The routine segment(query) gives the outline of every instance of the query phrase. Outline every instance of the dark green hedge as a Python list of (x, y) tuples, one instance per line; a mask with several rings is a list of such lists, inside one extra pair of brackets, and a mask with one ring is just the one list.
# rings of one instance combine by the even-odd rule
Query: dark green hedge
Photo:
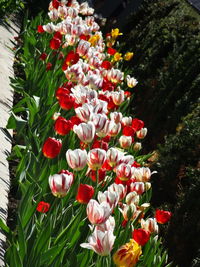
[(126, 50), (129, 49), (135, 53), (134, 59), (129, 65), (133, 70), (133, 74), (139, 81), (138, 86), (134, 89), (135, 95), (133, 106), (136, 107), (134, 111), (138, 117), (144, 119), (149, 130), (151, 138), (146, 140), (150, 148), (154, 148), (157, 143), (163, 141), (164, 134), (173, 133), (181, 117), (187, 114), (190, 110), (191, 103), (194, 103), (199, 95), (200, 81), (200, 35), (199, 26), (200, 16), (189, 5), (186, 0), (145, 0), (142, 8), (135, 14), (131, 18), (129, 24), (124, 27), (125, 45)]

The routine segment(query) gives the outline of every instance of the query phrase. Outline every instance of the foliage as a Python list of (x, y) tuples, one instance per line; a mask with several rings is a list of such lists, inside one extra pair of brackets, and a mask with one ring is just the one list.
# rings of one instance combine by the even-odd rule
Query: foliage
[(140, 10), (131, 17), (129, 24), (125, 26), (124, 31), (128, 33), (128, 37), (125, 41), (125, 46), (132, 50), (135, 54), (133, 61), (129, 63), (129, 67), (132, 67), (134, 75), (141, 83), (135, 90), (135, 97), (133, 101), (133, 107), (137, 103), (134, 109), (135, 113), (140, 117), (145, 120), (151, 140), (146, 139), (146, 144), (150, 149), (155, 148), (156, 144), (163, 141), (163, 137), (169, 133), (173, 133), (182, 116), (185, 116), (190, 110), (191, 104), (196, 102), (196, 100), (199, 96), (200, 78), (199, 70), (200, 68), (200, 50), (199, 45), (200, 41), (199, 22), (199, 14), (189, 6), (188, 1), (176, 0), (170, 0), (166, 1), (158, 0), (152, 1), (144, 1)]
[(0, 3), (0, 19), (1, 19), (6, 15), (8, 15), (15, 11), (20, 10), (24, 8), (24, 1), (22, 0), (1, 0)]

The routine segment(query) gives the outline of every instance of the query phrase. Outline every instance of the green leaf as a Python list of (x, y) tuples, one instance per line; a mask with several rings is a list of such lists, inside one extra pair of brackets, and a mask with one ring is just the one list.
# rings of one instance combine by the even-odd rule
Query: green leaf
[(18, 233), (19, 247), (19, 251), (20, 257), (23, 263), (23, 260), (26, 254), (27, 249), (26, 242), (24, 234), (24, 229), (23, 229), (21, 221), (20, 216), (18, 216)]

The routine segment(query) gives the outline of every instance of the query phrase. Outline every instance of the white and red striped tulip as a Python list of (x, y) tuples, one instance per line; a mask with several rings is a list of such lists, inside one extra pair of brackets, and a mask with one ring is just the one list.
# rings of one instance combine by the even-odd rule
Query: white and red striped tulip
[(132, 166), (129, 164), (121, 163), (121, 164), (117, 166), (115, 172), (116, 170), (116, 175), (119, 179), (123, 181), (127, 181), (127, 180), (131, 179), (132, 175)]
[(132, 140), (133, 140), (131, 136), (127, 136), (123, 135), (119, 138), (119, 143), (121, 147), (125, 149), (129, 148), (132, 144)]
[(107, 202), (103, 202), (99, 204), (96, 200), (92, 199), (88, 202), (86, 210), (87, 216), (91, 224), (98, 225), (103, 223), (108, 219), (112, 212), (112, 211), (109, 204)]
[(81, 170), (86, 166), (87, 160), (87, 154), (86, 150), (77, 149), (73, 150), (69, 149), (66, 153), (66, 158), (69, 166), (73, 169), (77, 171)]
[(141, 139), (145, 138), (145, 137), (147, 134), (147, 128), (142, 128), (142, 129), (136, 132), (136, 134), (137, 138)]
[(73, 182), (74, 177), (72, 173), (69, 172), (69, 174), (64, 173), (51, 175), (49, 177), (49, 184), (52, 194), (57, 197), (62, 197), (66, 196), (66, 195), (70, 188)]
[(95, 127), (94, 123), (89, 121), (88, 123), (81, 123), (77, 126), (78, 125), (74, 125), (73, 130), (78, 136), (81, 141), (85, 143), (91, 143), (93, 141), (95, 134)]
[(96, 149), (93, 149), (88, 152), (87, 163), (90, 169), (95, 170), (100, 169), (105, 161), (106, 159), (106, 152), (105, 150), (98, 148), (94, 148)]

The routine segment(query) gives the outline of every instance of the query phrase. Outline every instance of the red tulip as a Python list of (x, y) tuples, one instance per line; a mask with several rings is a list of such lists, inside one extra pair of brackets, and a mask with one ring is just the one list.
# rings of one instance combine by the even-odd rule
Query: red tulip
[(50, 138), (47, 138), (43, 146), (42, 151), (45, 157), (50, 158), (55, 158), (60, 152), (62, 145), (62, 143), (54, 138), (48, 137)]
[(113, 55), (117, 52), (117, 50), (113, 48), (108, 48), (107, 51), (108, 54)]
[(123, 129), (123, 135), (128, 136), (133, 136), (135, 133), (136, 132), (135, 129), (130, 126), (125, 126)]
[(80, 184), (78, 190), (77, 196), (76, 197), (77, 201), (83, 204), (87, 204), (93, 196), (94, 194), (94, 190), (93, 186), (92, 186), (85, 184)]
[(76, 116), (72, 116), (70, 119), (70, 120), (72, 124), (72, 129), (74, 125), (78, 125), (83, 122)]
[(57, 99), (59, 99), (64, 96), (67, 95), (71, 94), (70, 93), (70, 90), (68, 88), (60, 87), (56, 90), (56, 94), (55, 95)]
[(55, 39), (59, 39), (61, 42), (62, 38), (62, 34), (61, 33), (57, 31), (56, 33), (55, 31), (53, 38)]
[(74, 97), (70, 95), (61, 95), (63, 96), (59, 97), (59, 104), (61, 108), (65, 110), (69, 110), (69, 109), (73, 108), (75, 101)]
[(60, 116), (59, 116), (54, 125), (54, 128), (57, 134), (63, 135), (63, 136), (69, 133), (72, 127), (72, 124), (70, 120), (66, 120), (66, 119)]
[(46, 202), (42, 201), (40, 201), (37, 206), (37, 208), (36, 208), (38, 212), (45, 213), (49, 210), (50, 206), (50, 204)]
[(60, 4), (61, 3), (57, 0), (52, 0), (52, 4), (53, 8), (58, 9), (58, 8)]
[(101, 65), (102, 68), (107, 69), (105, 70), (111, 69), (112, 65), (110, 61), (103, 61)]
[(132, 234), (133, 239), (140, 245), (143, 246), (149, 241), (150, 237), (150, 233), (148, 231), (141, 228), (139, 229), (134, 229), (133, 233)]
[(79, 54), (74, 52), (75, 51), (70, 51), (66, 57), (64, 63), (62, 67), (62, 70), (66, 70), (68, 66), (70, 66), (77, 63), (79, 60)]
[(42, 25), (38, 25), (37, 29), (38, 33), (44, 33), (45, 32)]
[(137, 131), (141, 130), (144, 126), (144, 122), (143, 121), (136, 118), (132, 120), (132, 128), (136, 129), (134, 130)]
[[(106, 175), (106, 171), (101, 169), (98, 169), (98, 182), (100, 182), (104, 180)], [(86, 174), (95, 182), (96, 182), (97, 171), (93, 170), (91, 170)]]
[(60, 47), (61, 43), (61, 41), (60, 40), (56, 38), (52, 38), (50, 41), (50, 48), (56, 50)]
[(167, 223), (170, 219), (172, 215), (172, 213), (168, 211), (160, 210), (156, 210), (155, 217), (158, 223), (162, 224)]

